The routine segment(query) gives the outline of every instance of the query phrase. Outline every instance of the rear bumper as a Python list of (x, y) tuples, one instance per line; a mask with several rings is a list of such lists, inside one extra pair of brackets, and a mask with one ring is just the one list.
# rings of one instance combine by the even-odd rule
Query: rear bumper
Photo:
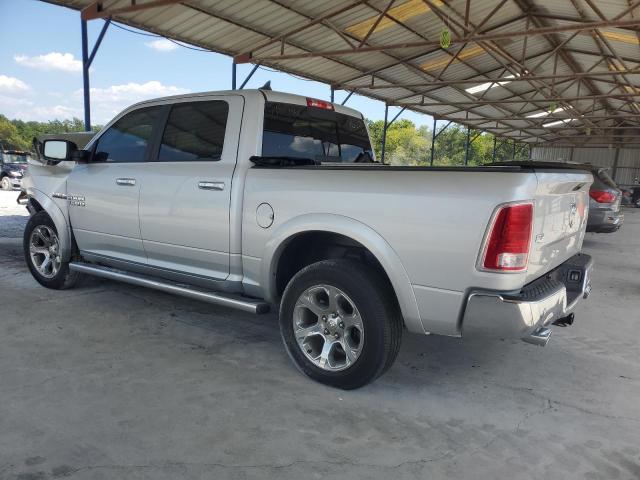
[(612, 232), (618, 230), (622, 225), (624, 221), (624, 215), (621, 211), (605, 210), (596, 210), (592, 209), (589, 213), (587, 228), (587, 231), (594, 232)]
[(593, 263), (590, 255), (578, 254), (543, 277), (527, 285), (520, 292), (501, 292), (481, 290), (473, 290), (468, 295), (462, 323), (463, 336), (476, 336), (508, 338), (518, 338), (538, 344), (545, 345), (551, 332), (546, 327), (557, 320), (567, 317), (574, 311), (579, 301), (589, 295), (591, 288), (591, 271)]

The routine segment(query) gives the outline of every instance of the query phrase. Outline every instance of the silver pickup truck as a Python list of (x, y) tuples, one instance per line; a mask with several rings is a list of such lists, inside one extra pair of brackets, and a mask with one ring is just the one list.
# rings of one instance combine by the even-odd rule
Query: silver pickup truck
[(553, 323), (572, 323), (575, 305), (590, 292), (591, 258), (580, 253), (586, 226), (591, 173), (569, 169), (518, 165), (471, 168), (394, 167), (376, 162), (362, 114), (354, 110), (316, 99), (264, 90), (245, 90), (184, 95), (139, 103), (123, 111), (81, 150), (71, 141), (50, 138), (40, 143), (41, 164), (30, 167), (24, 186), (31, 215), (24, 236), (25, 259), (35, 279), (47, 288), (70, 288), (83, 273), (149, 287), (258, 314), (279, 307), (280, 330), (285, 347), (294, 364), (310, 378), (340, 388), (357, 388), (377, 378), (391, 366), (397, 356), (403, 330), (421, 334), (509, 337), (545, 346)]

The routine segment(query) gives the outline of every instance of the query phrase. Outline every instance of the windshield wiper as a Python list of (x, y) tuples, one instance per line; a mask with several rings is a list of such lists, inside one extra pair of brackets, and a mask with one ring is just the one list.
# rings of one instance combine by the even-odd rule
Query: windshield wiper
[(257, 166), (264, 167), (279, 167), (302, 166), (316, 166), (321, 164), (321, 162), (307, 157), (276, 156), (275, 156), (251, 156), (249, 160)]

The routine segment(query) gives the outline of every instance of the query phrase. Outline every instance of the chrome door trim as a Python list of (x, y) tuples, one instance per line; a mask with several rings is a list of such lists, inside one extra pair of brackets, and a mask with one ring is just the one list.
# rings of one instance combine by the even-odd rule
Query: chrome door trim
[(198, 187), (199, 189), (210, 190), (223, 191), (225, 187), (225, 183), (223, 182), (201, 181), (198, 182)]
[(116, 183), (121, 186), (135, 186), (136, 184), (136, 179), (132, 178), (116, 178)]

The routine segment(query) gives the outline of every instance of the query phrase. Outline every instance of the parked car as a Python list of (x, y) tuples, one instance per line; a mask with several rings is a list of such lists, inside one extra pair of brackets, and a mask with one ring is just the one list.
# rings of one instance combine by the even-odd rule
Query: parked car
[(621, 205), (626, 206), (640, 208), (640, 186), (625, 186), (620, 188), (622, 192), (622, 198)]
[(8, 190), (19, 189), (22, 183), (22, 179), (27, 168), (27, 165), (30, 154), (26, 152), (14, 150), (0, 150), (0, 187), (3, 190)]
[(590, 198), (587, 231), (602, 233), (607, 233), (617, 231), (622, 225), (624, 221), (624, 215), (621, 210), (622, 192), (608, 173), (608, 169), (596, 166), (584, 165), (589, 168), (594, 178), (594, 182), (591, 187), (589, 193)]
[(572, 162), (553, 162), (532, 160), (521, 162), (504, 162), (496, 163), (492, 165), (525, 165), (535, 168), (540, 168), (554, 166), (560, 168), (582, 170), (590, 172), (594, 180), (589, 191), (589, 209), (587, 227), (587, 231), (600, 233), (617, 231), (622, 225), (624, 221), (624, 215), (621, 210), (622, 192), (608, 173), (608, 169), (590, 164), (584, 164)]
[(543, 346), (549, 341), (551, 323), (570, 324), (577, 304), (590, 293), (591, 257), (580, 252), (585, 233), (591, 173), (554, 166), (535, 168), (523, 165), (467, 168), (397, 167), (376, 163), (362, 114), (350, 108), (311, 98), (263, 90), (246, 90), (177, 96), (143, 102), (126, 109), (102, 129), (81, 151), (70, 141), (49, 139), (42, 141), (43, 165), (31, 167), (25, 182), (31, 216), (24, 233), (24, 257), (34, 278), (46, 288), (71, 288), (83, 273), (149, 287), (258, 314), (279, 307), (279, 327), (285, 348), (298, 369), (319, 382), (345, 389), (361, 387), (384, 373), (396, 359), (404, 329), (421, 334), (515, 338)]

